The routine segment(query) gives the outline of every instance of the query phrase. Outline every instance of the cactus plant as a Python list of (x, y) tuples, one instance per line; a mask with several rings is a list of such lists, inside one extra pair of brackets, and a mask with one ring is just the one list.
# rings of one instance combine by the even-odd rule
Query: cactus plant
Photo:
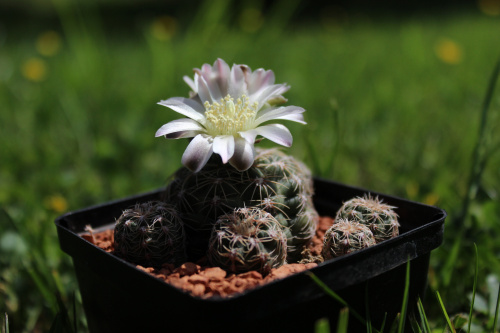
[(398, 216), (393, 209), (397, 208), (386, 204), (377, 197), (372, 199), (371, 195), (366, 195), (363, 197), (357, 197), (345, 202), (336, 214), (336, 219), (342, 218), (347, 219), (361, 223), (367, 226), (373, 233), (377, 242), (378, 242), (397, 236), (399, 233), (399, 229)]
[(244, 172), (239, 171), (229, 165), (222, 164), (219, 157), (214, 154), (202, 170), (196, 173), (184, 168), (178, 170), (166, 190), (166, 201), (176, 204), (183, 216), (190, 242), (189, 249), (193, 251), (190, 255), (201, 256), (206, 252), (208, 235), (213, 225), (219, 216), (230, 213), (236, 208), (249, 207), (259, 207), (274, 216), (282, 226), (287, 237), (289, 260), (294, 261), (296, 256), (298, 261), (303, 245), (311, 239), (315, 232), (318, 216), (313, 206), (312, 199), (313, 190), (311, 173), (302, 163), (276, 149), (258, 150), (253, 166)]
[(251, 208), (242, 208), (236, 209), (231, 213), (223, 215), (219, 217), (213, 227), (209, 243), (208, 258), (212, 265), (217, 266), (234, 273), (239, 273), (254, 270), (258, 271), (265, 275), (273, 268), (279, 267), (285, 263), (287, 252), (287, 240), (278, 221), (270, 214), (261, 209), (255, 207)]
[(115, 223), (114, 235), (115, 243), (115, 253), (129, 261), (142, 265), (160, 266), (165, 263), (179, 264), (186, 259), (185, 250), (185, 237), (183, 224), (175, 207), (159, 201), (150, 201), (143, 203), (138, 203), (134, 207), (125, 210)]
[(326, 260), (344, 255), (376, 244), (376, 242), (373, 234), (368, 227), (360, 223), (340, 218), (325, 232), (322, 254), (324, 259)]

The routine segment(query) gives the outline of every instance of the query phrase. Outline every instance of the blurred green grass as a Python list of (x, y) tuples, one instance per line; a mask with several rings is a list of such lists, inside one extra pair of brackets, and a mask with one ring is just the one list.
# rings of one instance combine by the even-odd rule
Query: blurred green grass
[[(61, 22), (61, 28), (32, 24), (22, 33), (5, 27), (0, 32), (0, 269), (0, 311), (9, 313), (12, 331), (33, 331), (46, 329), (58, 310), (56, 292), (60, 292), (66, 302), (77, 288), (69, 258), (59, 250), (53, 219), (64, 212), (160, 187), (178, 167), (186, 142), (154, 138), (155, 131), (163, 124), (179, 116), (155, 102), (174, 96), (187, 96), (189, 90), (182, 80), (182, 75), (191, 75), (192, 69), (221, 57), (229, 63), (244, 63), (254, 68), (274, 69), (278, 82), (288, 82), (292, 87), (286, 96), (290, 104), (305, 107), (307, 126), (287, 124), (296, 140), (288, 152), (305, 161), (318, 176), (439, 206), (447, 210), (451, 217), (459, 215), (466, 190), (473, 148), (477, 139), (481, 104), (491, 70), (500, 54), (499, 16), (489, 16), (478, 10), (453, 12), (447, 15), (407, 15), (403, 18), (373, 17), (328, 9), (314, 21), (298, 20), (296, 11), (301, 1), (279, 2), (265, 14), (249, 2), (238, 12), (230, 11), (230, 1), (202, 2), (190, 20), (180, 19), (165, 11), (139, 17), (121, 30), (117, 27), (110, 33), (105, 21), (94, 8), (77, 8), (73, 2), (53, 1)], [(498, 92), (494, 95), (487, 130), (489, 158), (478, 194), (466, 223), (467, 235), (452, 271), (443, 272), (441, 268), (449, 256), (457, 230), (451, 222), (447, 223), (445, 243), (432, 256), (430, 286), (439, 289), (451, 313), (467, 306), (466, 295), (472, 284), (471, 260), (474, 240), (482, 256), (481, 275), (500, 274), (500, 246), (494, 239), (500, 235), (498, 194), (500, 190), (499, 117), (500, 100)], [(443, 279), (451, 274), (462, 273), (460, 281)]]

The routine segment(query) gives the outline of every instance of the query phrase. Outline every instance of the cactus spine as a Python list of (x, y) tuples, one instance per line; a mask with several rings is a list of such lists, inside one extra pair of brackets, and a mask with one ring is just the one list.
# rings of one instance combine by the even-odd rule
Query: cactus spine
[(378, 197), (373, 198), (369, 195), (365, 195), (364, 197), (356, 197), (344, 203), (337, 213), (336, 219), (342, 218), (361, 223), (367, 226), (373, 233), (377, 242), (378, 242), (397, 236), (399, 233), (398, 215), (394, 211), (395, 207), (383, 203)]
[(229, 165), (222, 164), (219, 157), (214, 155), (200, 172), (194, 173), (184, 168), (179, 169), (166, 190), (166, 201), (176, 204), (182, 214), (191, 242), (189, 248), (194, 249), (198, 256), (203, 255), (207, 248), (206, 240), (207, 236), (219, 216), (230, 213), (236, 208), (249, 207), (258, 207), (274, 216), (282, 226), (287, 238), (288, 246), (288, 261), (292, 262), (299, 259), (303, 245), (311, 239), (315, 231), (318, 217), (312, 202), (313, 187), (311, 174), (305, 165), (300, 162), (276, 149), (258, 150), (253, 166), (246, 171), (241, 172)]
[(175, 207), (162, 202), (150, 201), (151, 202), (139, 203), (132, 208), (125, 210), (116, 222), (114, 231), (115, 247), (115, 253), (127, 260), (142, 265), (160, 266), (164, 263), (168, 263), (177, 264), (182, 262), (186, 259), (185, 250), (185, 238), (183, 224)]
[(326, 260), (344, 255), (376, 244), (373, 234), (368, 227), (360, 223), (346, 220), (347, 219), (339, 219), (325, 232), (322, 254), (324, 259)]
[(254, 270), (258, 271), (265, 275), (273, 268), (281, 266), (285, 263), (287, 251), (287, 240), (278, 221), (270, 214), (259, 208), (239, 208), (228, 214), (220, 216), (214, 225), (209, 242), (208, 258), (212, 265), (217, 266), (234, 273), (239, 273)]

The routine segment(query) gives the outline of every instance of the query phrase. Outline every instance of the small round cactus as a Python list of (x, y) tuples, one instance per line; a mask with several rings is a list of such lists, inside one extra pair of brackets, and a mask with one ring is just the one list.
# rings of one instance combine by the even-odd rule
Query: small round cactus
[(337, 213), (336, 219), (342, 218), (361, 223), (367, 226), (372, 232), (377, 242), (378, 242), (397, 236), (399, 233), (398, 215), (393, 211), (396, 207), (385, 204), (377, 198), (379, 197), (373, 198), (369, 195), (365, 195), (364, 197), (356, 197), (344, 203)]
[(256, 270), (265, 275), (273, 269), (282, 265), (286, 262), (287, 248), (287, 239), (278, 221), (270, 214), (259, 208), (238, 208), (231, 213), (220, 216), (213, 228), (209, 243), (208, 258), (212, 265), (220, 267), (230, 272), (237, 273)]
[(360, 223), (343, 219), (339, 219), (325, 232), (322, 254), (323, 258), (326, 260), (334, 258), (362, 249), (376, 244), (376, 242), (373, 234), (368, 227)]
[(185, 252), (185, 244), (184, 227), (175, 207), (159, 201), (149, 201), (151, 202), (139, 203), (132, 208), (125, 210), (116, 222), (114, 231), (115, 247), (115, 253), (128, 261), (141, 265), (160, 266), (165, 263), (179, 264), (186, 259)]

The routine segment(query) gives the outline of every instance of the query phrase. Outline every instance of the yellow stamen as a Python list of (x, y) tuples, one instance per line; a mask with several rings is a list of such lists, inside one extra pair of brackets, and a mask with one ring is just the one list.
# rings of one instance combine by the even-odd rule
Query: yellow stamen
[(207, 100), (204, 104), (206, 110), (205, 115), (207, 122), (205, 126), (208, 134), (212, 136), (223, 135), (234, 135), (241, 131), (244, 131), (253, 128), (253, 124), (257, 113), (258, 104), (257, 102), (251, 103), (246, 95), (243, 95), (235, 100), (229, 95), (217, 102), (213, 102), (211, 105)]

